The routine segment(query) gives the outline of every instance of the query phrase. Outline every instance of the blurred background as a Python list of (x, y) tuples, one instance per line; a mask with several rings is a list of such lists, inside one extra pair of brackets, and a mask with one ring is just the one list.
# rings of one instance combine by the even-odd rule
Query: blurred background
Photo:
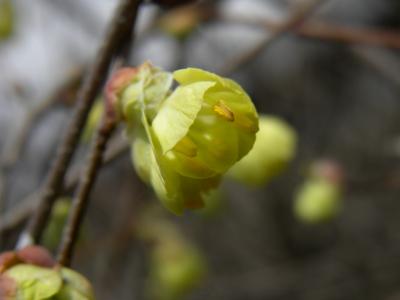
[[(400, 2), (396, 0), (326, 0), (288, 31), (277, 34), (279, 27), (310, 1), (291, 0), (222, 0), (196, 2), (191, 6), (169, 9), (145, 2), (140, 9), (130, 59), (131, 66), (147, 61), (168, 70), (194, 66), (231, 77), (241, 84), (251, 97), (260, 113), (276, 116), (294, 131), (293, 154), (268, 181), (256, 187), (238, 183), (234, 179), (226, 178), (208, 210), (177, 217), (164, 210), (150, 189), (143, 184), (134, 172), (121, 128), (111, 143), (106, 163), (97, 180), (73, 265), (92, 281), (98, 299), (288, 299), (319, 300), (371, 299), (400, 300)], [(117, 2), (109, 0), (38, 0), (0, 0), (0, 250), (12, 249), (29, 215), (37, 204), (35, 193), (42, 184), (71, 115), (77, 89), (101, 42)], [(90, 127), (88, 137), (83, 138), (66, 180), (64, 196), (67, 206), (90, 143)], [(66, 209), (53, 216), (52, 231), (45, 244), (55, 252)], [(305, 187), (318, 175), (334, 184), (333, 193)], [(173, 271), (164, 271), (165, 262), (175, 262)], [(182, 251), (165, 247), (161, 241), (181, 247)], [(193, 253), (192, 259), (175, 253)]]

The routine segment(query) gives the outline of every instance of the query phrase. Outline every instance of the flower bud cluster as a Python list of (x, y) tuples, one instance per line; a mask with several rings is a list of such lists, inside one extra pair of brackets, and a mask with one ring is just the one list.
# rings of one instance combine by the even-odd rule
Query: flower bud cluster
[[(146, 182), (152, 185), (157, 195), (168, 209), (177, 214), (183, 213), (184, 209), (200, 208), (204, 206), (203, 198), (206, 193), (218, 186), (221, 176), (233, 165), (248, 153), (253, 146), (258, 128), (258, 115), (250, 98), (240, 86), (233, 81), (196, 68), (189, 68), (176, 71), (172, 74), (157, 69), (146, 63), (137, 68), (123, 69), (115, 74), (108, 84), (106, 90), (107, 103), (127, 125), (127, 132), (132, 144), (132, 158), (138, 174)], [(171, 90), (173, 79), (179, 84), (175, 89)]]

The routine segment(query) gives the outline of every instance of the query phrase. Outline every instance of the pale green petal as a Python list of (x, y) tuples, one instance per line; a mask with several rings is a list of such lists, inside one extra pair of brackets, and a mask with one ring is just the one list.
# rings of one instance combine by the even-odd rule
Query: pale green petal
[(201, 117), (198, 117), (190, 130), (189, 136), (198, 147), (198, 152), (197, 159), (200, 161), (206, 162), (210, 169), (217, 173), (225, 173), (238, 159), (238, 136), (235, 129), (230, 122), (221, 121), (219, 120), (210, 126), (207, 123), (203, 122)]
[(56, 294), (60, 289), (62, 284), (62, 280), (60, 274), (56, 270), (25, 264), (19, 264), (7, 270), (5, 274), (15, 280), (18, 286), (18, 290), (17, 299), (30, 300), (37, 300), (48, 299)]
[(169, 151), (164, 155), (165, 159), (168, 164), (168, 168), (170, 168), (178, 173), (183, 176), (194, 178), (206, 178), (214, 176), (218, 173), (213, 169), (201, 159), (200, 160), (199, 156), (193, 157), (189, 157), (185, 155), (175, 151)]
[(164, 153), (172, 149), (188, 132), (202, 106), (204, 93), (211, 87), (214, 86), (214, 82), (200, 82), (177, 88), (165, 101), (159, 111), (152, 124), (152, 127)]
[(131, 156), (134, 167), (138, 175), (144, 182), (149, 183), (150, 181), (150, 176), (152, 160), (152, 150), (151, 146), (147, 140), (143, 136), (139, 136), (134, 139), (131, 149)]
[(152, 156), (152, 163), (151, 182), (154, 189), (157, 195), (160, 199), (165, 207), (175, 214), (180, 215), (183, 213), (184, 207), (184, 200), (180, 193), (181, 186), (179, 174), (171, 170), (165, 163), (162, 158), (163, 157), (158, 157), (158, 161), (154, 155)]
[(216, 82), (216, 89), (226, 89), (239, 94), (244, 93), (243, 89), (235, 82), (231, 80), (222, 77), (210, 72), (205, 71), (201, 69), (195, 68), (186, 68), (178, 70), (173, 73), (174, 79), (182, 85), (186, 85), (198, 82), (205, 81), (212, 81)]

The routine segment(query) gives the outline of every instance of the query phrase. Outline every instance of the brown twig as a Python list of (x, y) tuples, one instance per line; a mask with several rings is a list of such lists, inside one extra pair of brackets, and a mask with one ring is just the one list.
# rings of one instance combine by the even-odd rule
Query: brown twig
[[(330, 42), (354, 44), (363, 44), (371, 46), (388, 47), (386, 48), (400, 49), (400, 32), (373, 28), (369, 28), (349, 26), (331, 23), (323, 21), (308, 21), (293, 29), (293, 32), (303, 37), (314, 39), (324, 40)], [(268, 30), (276, 30), (280, 26), (278, 22), (260, 19), (258, 20), (241, 17), (226, 18), (222, 18), (224, 21), (254, 25), (266, 28)]]
[(78, 236), (81, 223), (88, 205), (90, 193), (98, 173), (98, 171), (102, 163), (104, 151), (108, 141), (116, 126), (116, 122), (107, 118), (101, 125), (96, 134), (95, 142), (91, 151), (87, 167), (80, 180), (80, 183), (76, 197), (73, 200), (73, 204), (64, 231), (58, 258), (58, 263), (65, 266), (69, 266), (72, 257), (75, 244)]
[(289, 31), (302, 24), (309, 16), (313, 14), (315, 10), (319, 8), (326, 0), (309, 0), (298, 8), (287, 20), (278, 26), (273, 29), (269, 36), (266, 37), (261, 41), (253, 48), (237, 57), (233, 58), (232, 60), (227, 62), (221, 69), (220, 73), (225, 75), (229, 74), (238, 69), (250, 61), (258, 55), (264, 50), (285, 35)]
[(103, 45), (100, 49), (94, 64), (84, 82), (79, 94), (77, 105), (73, 119), (63, 142), (59, 148), (55, 162), (51, 169), (41, 194), (41, 198), (39, 206), (29, 223), (26, 234), (21, 235), (18, 247), (35, 241), (39, 241), (50, 214), (52, 205), (59, 193), (66, 171), (78, 142), (80, 134), (85, 123), (88, 113), (106, 77), (109, 66), (114, 55), (121, 50), (125, 40), (130, 34), (134, 25), (140, 0), (122, 0), (115, 14)]
[(318, 22), (307, 22), (294, 31), (300, 35), (305, 37), (344, 43), (362, 44), (400, 49), (400, 32), (393, 32), (385, 30), (361, 28), (357, 28), (348, 26)]

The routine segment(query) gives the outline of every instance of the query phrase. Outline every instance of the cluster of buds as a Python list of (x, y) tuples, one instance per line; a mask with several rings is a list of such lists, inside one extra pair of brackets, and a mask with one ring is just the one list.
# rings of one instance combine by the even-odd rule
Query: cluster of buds
[(94, 299), (92, 288), (89, 282), (80, 274), (70, 269), (57, 265), (48, 251), (42, 247), (36, 246), (29, 246), (25, 248), (17, 251), (11, 251), (0, 254), (0, 299), (9, 300), (43, 300), (48, 299), (69, 300), (73, 299), (90, 300)]
[[(243, 89), (234, 81), (200, 69), (188, 68), (169, 73), (158, 69), (146, 62), (137, 68), (125, 68), (116, 72), (106, 86), (106, 103), (108, 112), (126, 122), (128, 136), (132, 144), (132, 159), (139, 176), (153, 187), (157, 195), (168, 209), (177, 214), (183, 213), (184, 209), (200, 208), (204, 206), (203, 196), (218, 186), (221, 177), (238, 161), (248, 153), (253, 146), (258, 128), (258, 116), (252, 101)], [(173, 79), (179, 84), (175, 89), (171, 90)]]

